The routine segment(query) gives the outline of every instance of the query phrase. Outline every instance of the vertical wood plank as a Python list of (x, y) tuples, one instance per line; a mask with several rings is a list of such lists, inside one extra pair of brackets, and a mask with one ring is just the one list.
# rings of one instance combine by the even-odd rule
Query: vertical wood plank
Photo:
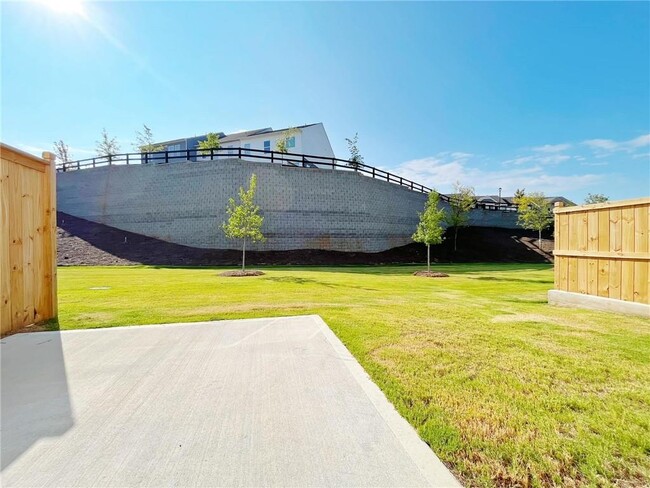
[(11, 188), (9, 177), (9, 163), (3, 159), (0, 159), (0, 333), (4, 334), (11, 331), (12, 318), (11, 309), (11, 285), (10, 276), (11, 272), (9, 243), (10, 243), (9, 223), (10, 209), (10, 200), (9, 196)]
[[(621, 212), (621, 229), (622, 251), (631, 253), (635, 252), (635, 216), (634, 207), (624, 207)], [(634, 270), (635, 268), (633, 260), (622, 260), (621, 265), (621, 299), (627, 301), (634, 301)]]
[[(650, 239), (648, 233), (650, 226), (650, 205), (639, 205), (634, 208), (635, 238), (634, 248), (636, 253), (650, 253)], [(647, 304), (650, 303), (649, 288), (649, 284), (650, 278), (649, 274), (650, 262), (637, 261), (634, 265), (634, 301)]]
[(11, 212), (11, 217), (9, 221), (9, 240), (11, 295), (11, 302), (12, 330), (25, 325), (24, 308), (24, 298), (23, 291), (24, 287), (23, 272), (23, 253), (22, 238), (23, 234), (22, 181), (23, 171), (21, 166), (10, 164), (9, 169), (10, 191), (9, 195)]
[[(568, 249), (572, 250), (578, 248), (578, 237), (579, 227), (581, 224), (580, 216), (576, 213), (569, 213), (568, 238)], [(568, 257), (568, 291), (573, 292), (578, 292), (578, 259), (574, 257)]]
[[(558, 250), (568, 250), (569, 220), (569, 215), (565, 213), (560, 214), (559, 234), (556, 245)], [(568, 291), (568, 258), (562, 257), (559, 263), (559, 290)]]
[[(608, 252), (610, 248), (609, 237), (610, 224), (609, 219), (609, 209), (606, 208), (598, 211), (598, 251)], [(605, 259), (598, 259), (598, 296), (605, 297), (609, 297), (609, 261)]]
[[(598, 251), (598, 244), (599, 216), (598, 212), (590, 211), (592, 212), (588, 212), (588, 222), (587, 229), (588, 233), (587, 248), (588, 251)], [(598, 295), (598, 260), (595, 258), (591, 258), (587, 260), (588, 271), (587, 269), (587, 293), (591, 295)]]
[(56, 165), (55, 157), (52, 153), (44, 152), (43, 157), (49, 164), (45, 178), (46, 196), (48, 203), (44, 217), (46, 221), (46, 227), (47, 245), (44, 251), (44, 267), (46, 271), (45, 278), (45, 283), (49, 292), (47, 298), (48, 308), (46, 313), (48, 317), (56, 317), (58, 313), (57, 288), (57, 244), (56, 231), (57, 227), (56, 206)]
[(43, 265), (43, 255), (45, 243), (44, 236), (43, 216), (44, 214), (43, 209), (46, 201), (45, 188), (45, 181), (42, 177), (37, 179), (34, 198), (34, 207), (39, 211), (35, 214), (34, 243), (34, 248), (35, 252), (34, 261), (34, 294), (35, 298), (34, 311), (34, 322), (40, 322), (48, 317), (43, 313), (47, 310), (45, 301), (48, 291), (45, 286), (44, 268)]
[[(580, 251), (586, 251), (588, 246), (588, 218), (586, 212), (577, 212), (576, 215), (577, 221), (576, 225), (577, 249)], [(585, 258), (576, 258), (577, 263), (576, 267), (577, 275), (577, 291), (580, 293), (586, 294), (588, 285), (588, 260)]]
[(36, 209), (34, 207), (34, 189), (41, 174), (23, 167), (21, 182), (22, 228), (21, 238), (22, 242), (23, 294), (23, 310), (22, 312), (24, 325), (30, 324), (34, 322), (34, 306), (36, 298), (34, 294), (34, 272), (33, 263), (35, 255), (34, 242), (34, 234)]
[[(621, 229), (622, 225), (621, 220), (621, 208), (613, 208), (609, 210), (610, 222), (610, 252), (620, 252), (622, 249), (622, 242)], [(609, 298), (620, 299), (621, 297), (621, 264), (620, 260), (610, 259), (609, 268)]]

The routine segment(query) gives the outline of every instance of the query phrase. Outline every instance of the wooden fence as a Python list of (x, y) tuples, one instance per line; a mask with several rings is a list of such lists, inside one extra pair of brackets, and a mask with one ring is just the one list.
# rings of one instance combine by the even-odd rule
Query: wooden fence
[(55, 163), (54, 156), (49, 153), (43, 153), (44, 160), (0, 143), (0, 333), (5, 334), (27, 325), (55, 317), (57, 313), (56, 270), (56, 200)]
[(646, 304), (650, 302), (649, 295), (650, 241), (648, 235), (650, 224), (650, 198), (643, 198), (601, 204), (567, 207), (555, 204), (555, 289), (565, 291)]

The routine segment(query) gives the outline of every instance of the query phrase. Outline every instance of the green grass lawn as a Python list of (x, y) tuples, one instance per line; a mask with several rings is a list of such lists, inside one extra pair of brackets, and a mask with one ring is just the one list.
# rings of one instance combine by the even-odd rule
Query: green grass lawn
[(435, 279), (415, 277), (410, 274), (418, 268), (403, 266), (354, 267), (268, 267), (264, 277), (219, 278), (217, 268), (87, 267), (59, 268), (60, 328), (65, 329), (306, 314), (320, 314), (408, 421), (463, 482), (471, 486), (650, 486), (650, 320), (636, 317), (552, 307), (546, 304), (546, 291), (552, 287), (552, 268), (546, 265), (469, 264), (465, 265), (435, 265), (435, 270), (448, 272), (452, 277)]

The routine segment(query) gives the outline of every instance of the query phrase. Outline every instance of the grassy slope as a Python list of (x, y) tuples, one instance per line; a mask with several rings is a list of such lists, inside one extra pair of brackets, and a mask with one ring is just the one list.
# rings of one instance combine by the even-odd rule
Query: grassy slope
[[(547, 265), (436, 265), (453, 276), (441, 280), (412, 277), (413, 267), (268, 268), (266, 276), (255, 278), (221, 278), (215, 268), (59, 268), (60, 322), (61, 329), (319, 313), (357, 358), (398, 409), (417, 429), (422, 437), (466, 484), (479, 486), (548, 485), (601, 485), (646, 486), (650, 481), (650, 321), (640, 318), (551, 307), (546, 304), (546, 290), (552, 286), (552, 270)], [(89, 290), (107, 285), (110, 290)]]

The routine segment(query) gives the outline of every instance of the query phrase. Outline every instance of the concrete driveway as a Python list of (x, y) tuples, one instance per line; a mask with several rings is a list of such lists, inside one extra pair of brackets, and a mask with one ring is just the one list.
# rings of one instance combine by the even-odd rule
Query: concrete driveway
[(20, 334), (3, 339), (1, 348), (2, 384), (2, 486), (386, 486), (459, 486), (456, 480), (391, 405), (353, 357), (318, 316), (295, 317)]

